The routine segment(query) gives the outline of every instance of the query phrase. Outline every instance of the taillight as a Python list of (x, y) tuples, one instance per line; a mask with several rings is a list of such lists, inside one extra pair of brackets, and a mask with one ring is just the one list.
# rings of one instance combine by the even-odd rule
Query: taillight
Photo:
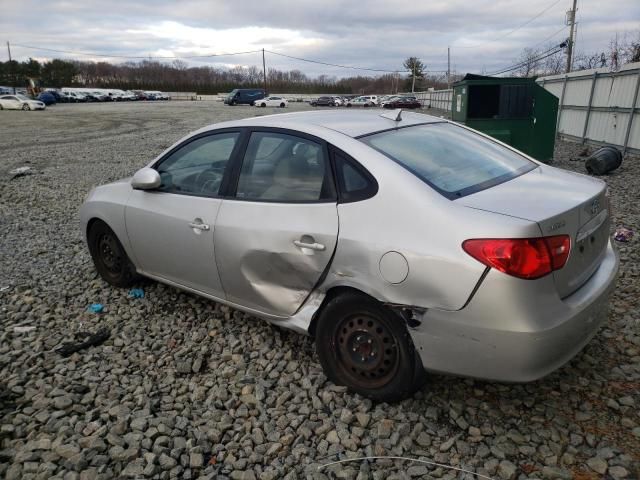
[(570, 237), (566, 235), (548, 237), (520, 239), (473, 239), (463, 242), (462, 247), (467, 253), (482, 263), (501, 272), (523, 279), (537, 279), (563, 267), (567, 260), (570, 250)]

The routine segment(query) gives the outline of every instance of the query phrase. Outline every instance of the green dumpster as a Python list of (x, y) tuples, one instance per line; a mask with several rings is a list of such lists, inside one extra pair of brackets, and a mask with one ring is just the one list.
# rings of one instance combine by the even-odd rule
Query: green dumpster
[(463, 79), (453, 85), (452, 119), (504, 142), (540, 161), (546, 162), (552, 159), (555, 139), (555, 131), (559, 99), (536, 83), (534, 78), (513, 78), (491, 77), (471, 74), (467, 74)]

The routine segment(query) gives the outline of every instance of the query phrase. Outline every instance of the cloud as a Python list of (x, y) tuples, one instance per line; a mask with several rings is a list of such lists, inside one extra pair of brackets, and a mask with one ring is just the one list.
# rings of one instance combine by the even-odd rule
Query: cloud
[[(186, 0), (179, 2), (159, 0), (130, 1), (112, 0), (107, 3), (96, 0), (70, 1), (4, 0), (0, 20), (0, 29), (12, 43), (68, 50), (120, 55), (143, 56), (155, 55), (173, 57), (265, 49), (326, 62), (392, 70), (401, 69), (403, 59), (412, 55), (420, 57), (430, 70), (446, 70), (447, 46), (451, 47), (452, 68), (460, 72), (478, 72), (483, 69), (492, 70), (511, 65), (525, 47), (559, 44), (569, 33), (562, 29), (568, 2), (559, 2), (527, 25), (521, 26), (552, 4), (552, 0), (434, 0), (417, 2), (413, 0), (369, 0), (365, 2), (293, 0), (238, 0), (234, 1)], [(577, 50), (586, 52), (606, 49), (615, 32), (638, 31), (640, 4), (637, 0), (617, 0), (615, 9), (598, 0), (581, 0), (579, 4)], [(352, 75), (354, 71), (305, 63), (268, 54), (268, 66), (283, 69), (299, 69), (310, 75)], [(189, 60), (191, 64), (261, 65), (261, 54), (234, 57), (204, 58)], [(14, 46), (14, 58), (45, 57), (87, 58), (79, 55), (58, 55)]]

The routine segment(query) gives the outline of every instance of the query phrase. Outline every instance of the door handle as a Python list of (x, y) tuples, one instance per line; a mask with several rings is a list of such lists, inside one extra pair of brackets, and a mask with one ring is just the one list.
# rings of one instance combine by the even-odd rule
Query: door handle
[(204, 231), (208, 231), (210, 230), (210, 226), (208, 224), (191, 222), (188, 224), (190, 228), (192, 228)]
[(324, 251), (326, 247), (322, 244), (318, 243), (306, 243), (299, 240), (294, 240), (293, 243), (296, 246), (300, 248), (305, 248), (318, 251)]

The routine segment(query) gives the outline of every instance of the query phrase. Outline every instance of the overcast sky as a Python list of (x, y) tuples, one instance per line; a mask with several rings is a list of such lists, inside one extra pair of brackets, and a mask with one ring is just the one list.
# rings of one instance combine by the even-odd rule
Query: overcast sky
[[(447, 70), (447, 46), (451, 47), (452, 69), (460, 73), (490, 71), (511, 65), (524, 47), (540, 47), (559, 42), (568, 36), (568, 29), (561, 31), (572, 0), (365, 0), (361, 1), (253, 0), (219, 1), (215, 0), (147, 1), (93, 0), (0, 0), (0, 37), (12, 44), (12, 56), (17, 60), (63, 58), (122, 62), (126, 59), (57, 53), (28, 49), (17, 45), (113, 55), (182, 57), (192, 55), (249, 51), (263, 48), (288, 55), (347, 65), (391, 70), (402, 69), (402, 60), (409, 56), (417, 56), (426, 63), (428, 71)], [(605, 49), (616, 32), (640, 32), (640, 0), (578, 0), (577, 50), (586, 52)], [(351, 75), (354, 71), (309, 64), (267, 54), (267, 65), (282, 69), (299, 69), (310, 75)], [(190, 65), (261, 65), (261, 54), (255, 54), (187, 60)], [(7, 51), (4, 47), (0, 52), (0, 59), (7, 60)]]

